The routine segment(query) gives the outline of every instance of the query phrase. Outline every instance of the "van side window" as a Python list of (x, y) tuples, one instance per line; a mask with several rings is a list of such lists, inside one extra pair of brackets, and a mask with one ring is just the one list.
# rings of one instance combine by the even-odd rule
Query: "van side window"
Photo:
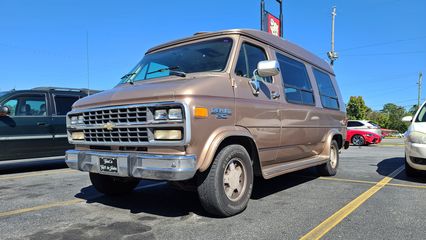
[(287, 57), (281, 54), (277, 53), (277, 58), (280, 65), (284, 88), (285, 95), (288, 102), (292, 103), (309, 105), (313, 105), (315, 104), (313, 92), (312, 88), (306, 68), (304, 64), (300, 62)]
[[(253, 76), (253, 71), (258, 68), (257, 67), (258, 62), (266, 60), (268, 60), (265, 51), (261, 48), (248, 43), (243, 43), (240, 50), (238, 60), (236, 66), (235, 72), (237, 76), (245, 77), (248, 78), (252, 78)], [(272, 83), (272, 78), (270, 77), (265, 77), (267, 78), (263, 78), (263, 80), (269, 83)]]
[(319, 70), (314, 68), (313, 71), (318, 87), (321, 100), (323, 107), (333, 109), (339, 109), (339, 107), (338, 98), (335, 90), (330, 77), (329, 75)]

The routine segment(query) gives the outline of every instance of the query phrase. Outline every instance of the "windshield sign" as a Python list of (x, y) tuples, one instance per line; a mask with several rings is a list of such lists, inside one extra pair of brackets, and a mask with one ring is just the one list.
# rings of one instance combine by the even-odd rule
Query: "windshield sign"
[(183, 77), (188, 73), (212, 71), (220, 72), (224, 70), (226, 66), (232, 45), (232, 39), (228, 38), (221, 38), (197, 43), (189, 44), (146, 55), (144, 57), (138, 65), (129, 73), (123, 76), (121, 83), (131, 82), (164, 77), (174, 75)]

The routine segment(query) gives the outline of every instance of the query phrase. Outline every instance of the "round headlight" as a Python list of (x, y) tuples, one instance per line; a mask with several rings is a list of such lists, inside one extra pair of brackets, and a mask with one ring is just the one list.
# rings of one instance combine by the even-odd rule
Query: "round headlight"
[(72, 116), (70, 122), (71, 125), (76, 125), (78, 121), (78, 117), (76, 116)]

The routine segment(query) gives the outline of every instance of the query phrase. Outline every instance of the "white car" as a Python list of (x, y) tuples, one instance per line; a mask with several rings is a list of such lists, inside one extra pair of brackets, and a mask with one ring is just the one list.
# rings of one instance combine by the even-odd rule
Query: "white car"
[(408, 129), (405, 133), (405, 167), (407, 176), (412, 176), (421, 171), (426, 171), (426, 101), (416, 113), (414, 117), (410, 116), (407, 116), (402, 119), (402, 121), (411, 122), (411, 124)]
[(349, 120), (347, 124), (347, 129), (350, 130), (360, 130), (370, 132), (377, 134), (382, 137), (382, 132), (380, 126), (371, 121), (363, 120)]

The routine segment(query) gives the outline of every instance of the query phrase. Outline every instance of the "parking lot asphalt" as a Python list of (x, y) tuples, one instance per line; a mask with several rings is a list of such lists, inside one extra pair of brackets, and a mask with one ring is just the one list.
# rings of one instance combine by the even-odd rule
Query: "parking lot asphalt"
[(363, 147), (351, 147), (347, 150), (342, 150), (338, 174), (333, 177), (319, 177), (314, 168), (285, 175), (269, 180), (256, 179), (252, 196), (247, 209), (239, 215), (228, 218), (214, 218), (203, 211), (196, 193), (179, 191), (165, 182), (143, 181), (132, 194), (123, 197), (107, 197), (97, 192), (90, 184), (88, 174), (64, 168), (46, 170), (34, 169), (34, 171), (3, 173), (0, 177), (0, 239), (178, 239), (378, 239), (424, 239), (426, 224), (424, 220), (426, 213), (426, 177), (408, 178), (404, 172), (404, 148), (398, 144), (383, 145)]

